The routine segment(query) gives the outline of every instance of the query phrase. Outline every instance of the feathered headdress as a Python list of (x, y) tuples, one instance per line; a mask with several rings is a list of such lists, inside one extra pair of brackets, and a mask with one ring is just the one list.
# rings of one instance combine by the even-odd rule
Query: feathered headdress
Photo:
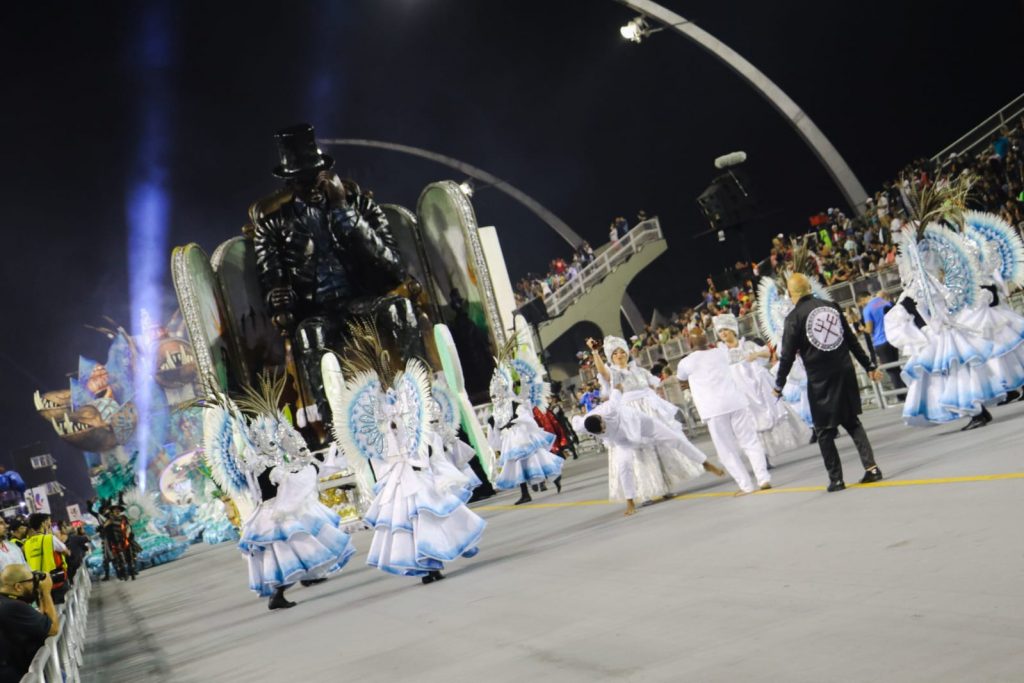
[(987, 212), (967, 211), (963, 214), (965, 236), (976, 244), (979, 250), (984, 270), (991, 272), (998, 271), (1000, 278), (1005, 282), (1024, 286), (1024, 242), (1013, 226), (996, 214)]

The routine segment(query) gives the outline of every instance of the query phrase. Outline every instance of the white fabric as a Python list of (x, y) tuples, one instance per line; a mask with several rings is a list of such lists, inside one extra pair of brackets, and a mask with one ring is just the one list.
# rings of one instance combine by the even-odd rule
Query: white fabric
[(603, 348), (606, 360), (610, 363), (615, 350), (620, 350), (625, 351), (628, 357), (629, 352), (629, 348), (626, 341), (620, 337), (610, 335), (605, 337), (603, 344)]
[(750, 355), (762, 351), (762, 347), (750, 341), (740, 340), (736, 347), (732, 348), (725, 344), (721, 344), (730, 354), (732, 376), (745, 394), (758, 436), (768, 455), (775, 455), (807, 444), (811, 435), (810, 429), (787, 403), (773, 394), (774, 378), (767, 368), (766, 360), (762, 358), (747, 360)]
[(753, 420), (748, 410), (741, 410), (716, 416), (707, 420), (708, 429), (720, 461), (743, 492), (752, 492), (755, 488), (740, 455), (745, 455), (753, 470), (758, 486), (770, 482), (764, 448), (758, 439)]
[[(609, 500), (633, 499), (636, 503), (654, 499), (672, 492), (684, 482), (703, 473), (702, 463), (706, 460), (706, 455), (686, 438), (681, 425), (672, 418), (676, 408), (656, 395), (652, 388), (623, 393), (614, 400), (597, 407), (605, 412), (625, 409), (620, 425), (612, 428), (624, 434), (631, 446), (608, 443), (609, 463)], [(651, 422), (643, 421), (645, 415)], [(672, 412), (666, 417), (669, 407)]]
[(717, 347), (692, 353), (680, 360), (677, 370), (677, 377), (683, 381), (688, 381), (694, 402), (703, 421), (707, 422), (711, 418), (747, 408), (747, 401), (744, 394), (733, 378), (730, 368), (729, 352)]
[(25, 558), (20, 548), (15, 544), (13, 540), (4, 540), (0, 542), (0, 570), (7, 566), (17, 564), (26, 564)]
[(732, 331), (738, 335), (739, 327), (737, 318), (731, 313), (715, 315), (712, 320), (714, 330), (716, 334), (720, 333), (724, 328)]

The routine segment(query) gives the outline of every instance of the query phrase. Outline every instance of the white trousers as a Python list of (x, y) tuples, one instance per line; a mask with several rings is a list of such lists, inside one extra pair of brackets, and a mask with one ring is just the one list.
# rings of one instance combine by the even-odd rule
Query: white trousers
[(746, 492), (754, 491), (755, 487), (741, 458), (741, 453), (745, 455), (750, 463), (759, 486), (770, 481), (764, 447), (757, 435), (754, 419), (748, 410), (745, 409), (709, 418), (707, 422), (710, 435), (722, 464), (741, 489)]
[(609, 448), (609, 456), (612, 460), (612, 471), (618, 479), (621, 490), (621, 495), (628, 500), (633, 500), (636, 496), (635, 462), (636, 454), (634, 449), (616, 445)]

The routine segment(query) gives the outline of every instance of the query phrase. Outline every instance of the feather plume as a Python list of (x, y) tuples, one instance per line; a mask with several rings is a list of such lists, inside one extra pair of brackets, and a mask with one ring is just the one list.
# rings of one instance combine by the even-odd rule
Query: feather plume
[(243, 386), (243, 395), (237, 398), (235, 403), (243, 412), (255, 415), (262, 415), (277, 416), (280, 412), (281, 399), (283, 395), (287, 380), (287, 376), (283, 373), (275, 376), (263, 371), (258, 377), (258, 387), (247, 385)]
[(390, 387), (395, 375), (402, 369), (396, 363), (389, 351), (382, 346), (376, 324), (371, 320), (357, 320), (348, 323), (348, 340), (342, 360), (342, 368), (345, 374), (353, 376), (365, 371), (374, 372), (385, 390)]

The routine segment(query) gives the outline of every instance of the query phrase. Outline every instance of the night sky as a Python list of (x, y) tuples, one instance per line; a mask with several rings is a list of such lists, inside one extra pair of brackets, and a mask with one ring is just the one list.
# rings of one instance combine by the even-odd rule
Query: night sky
[[(172, 246), (196, 241), (208, 251), (239, 231), (251, 201), (275, 189), (273, 130), (298, 121), (313, 122), (320, 137), (363, 137), (426, 147), (491, 171), (539, 200), (595, 245), (606, 241), (609, 220), (642, 209), (661, 217), (671, 249), (630, 288), (645, 315), (696, 303), (704, 276), (736, 258), (735, 243), (691, 239), (706, 226), (693, 200), (715, 176), (714, 157), (742, 149), (762, 211), (772, 215), (749, 229), (757, 256), (770, 233), (803, 230), (808, 215), (842, 202), (828, 175), (784, 120), (734, 74), (680, 35), (665, 31), (636, 46), (617, 33), (633, 12), (611, 0), (339, 0), (316, 2), (15, 3), (6, 9), (3, 53), (3, 208), (5, 318), (2, 345), (4, 437), (0, 454), (35, 440), (52, 447), (75, 492), (87, 490), (79, 453), (63, 445), (33, 410), (32, 391), (63, 387), (80, 354), (102, 359), (108, 342), (84, 327), (108, 316), (129, 325), (129, 214), (141, 184), (165, 189), (166, 245), (151, 239), (165, 269)], [(664, 1), (761, 67), (812, 117), (871, 192), (913, 158), (932, 155), (1020, 93), (1024, 68), (1020, 2), (780, 2)], [(373, 190), (378, 201), (412, 207), (425, 184), (453, 176), (446, 168), (388, 152), (334, 148), (338, 172)], [(513, 278), (569, 250), (544, 224), (502, 194), (484, 188), (473, 198), (481, 225), (497, 224)]]

